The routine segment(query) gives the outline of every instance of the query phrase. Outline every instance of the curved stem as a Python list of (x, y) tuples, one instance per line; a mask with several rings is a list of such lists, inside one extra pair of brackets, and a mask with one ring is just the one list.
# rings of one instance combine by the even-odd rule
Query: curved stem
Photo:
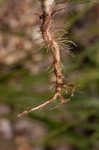
[(47, 0), (45, 0), (45, 3), (43, 3), (43, 19), (41, 27), (41, 33), (42, 31), (43, 38), (48, 46), (51, 48), (54, 62), (53, 63), (54, 70), (56, 78), (56, 92), (61, 92), (61, 87), (63, 83), (63, 77), (61, 72), (60, 57), (60, 48), (58, 44), (55, 40), (53, 35), (51, 31), (51, 27), (53, 22), (53, 18), (52, 16), (54, 5), (54, 0), (53, 1), (52, 3), (48, 3)]
[(49, 98), (47, 101), (42, 104), (40, 104), (40, 105), (33, 108), (25, 111), (19, 114), (18, 117), (21, 117), (23, 115), (33, 111), (41, 108), (45, 106), (51, 102), (57, 99), (58, 98), (60, 99), (61, 103), (69, 101), (71, 99), (64, 99), (62, 95), (61, 96), (61, 92), (62, 88), (65, 88), (63, 84), (63, 76), (61, 71), (60, 54), (60, 49), (59, 45), (55, 40), (53, 35), (51, 31), (51, 27), (53, 22), (53, 15), (52, 17), (54, 5), (54, 0), (42, 0), (42, 5), (43, 13), (42, 17), (43, 17), (42, 19), (41, 30), (43, 38), (47, 45), (51, 48), (53, 57), (53, 65), (54, 71), (56, 78), (56, 89), (53, 97)]

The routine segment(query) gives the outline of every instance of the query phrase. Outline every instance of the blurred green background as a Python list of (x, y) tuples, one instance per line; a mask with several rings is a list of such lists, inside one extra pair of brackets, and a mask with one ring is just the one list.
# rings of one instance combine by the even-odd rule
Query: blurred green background
[(52, 68), (53, 59), (50, 51), (43, 42), (40, 31), (39, 32), (40, 24), (39, 15), (42, 14), (41, 6), (39, 0), (0, 0), (0, 150), (72, 150), (99, 150), (99, 78), (99, 2), (94, 0), (56, 0), (56, 4), (55, 8), (57, 12), (61, 8), (54, 18), (54, 23), (52, 29), (56, 36), (56, 40), (59, 42), (61, 49), (62, 66), (65, 79), (64, 83), (73, 84), (76, 86), (76, 91), (74, 96), (67, 104), (60, 104), (59, 99), (53, 102), (42, 109), (38, 110), (20, 118), (16, 118), (18, 113), (38, 105), (47, 100), (53, 94), (54, 90), (53, 90), (55, 78)]

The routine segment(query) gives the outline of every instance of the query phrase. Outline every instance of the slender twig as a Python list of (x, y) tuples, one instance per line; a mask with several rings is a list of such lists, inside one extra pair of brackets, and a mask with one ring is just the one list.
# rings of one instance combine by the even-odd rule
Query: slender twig
[[(57, 99), (58, 97), (60, 100), (62, 104), (65, 100), (66, 103), (69, 99), (64, 99), (61, 93), (62, 89), (64, 90), (64, 88), (72, 88), (72, 87), (64, 86), (63, 81), (63, 76), (61, 71), (61, 67), (60, 52), (60, 48), (58, 42), (54, 39), (54, 35), (52, 34), (51, 29), (53, 22), (53, 11), (54, 7), (55, 3), (54, 5), (54, 0), (43, 0), (42, 3), (43, 14), (41, 18), (42, 19), (41, 30), (43, 38), (46, 44), (51, 48), (53, 57), (53, 65), (54, 71), (56, 78), (56, 87), (54, 95), (45, 102), (42, 104), (38, 106), (31, 109), (25, 111), (19, 114), (18, 117), (22, 116), (23, 115), (33, 111), (41, 108), (53, 101)], [(72, 92), (72, 96), (74, 92), (74, 87), (73, 89)]]

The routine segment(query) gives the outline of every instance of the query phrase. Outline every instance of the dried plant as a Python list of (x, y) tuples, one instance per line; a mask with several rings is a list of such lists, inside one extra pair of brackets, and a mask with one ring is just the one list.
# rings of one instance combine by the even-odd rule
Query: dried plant
[(54, 95), (45, 102), (42, 104), (38, 106), (28, 110), (26, 110), (23, 112), (18, 114), (18, 118), (19, 117), (23, 115), (33, 111), (41, 108), (53, 101), (57, 99), (58, 98), (59, 98), (61, 103), (67, 102), (71, 99), (69, 98), (67, 98), (67, 99), (63, 97), (62, 92), (62, 91), (67, 92), (68, 92), (68, 89), (71, 89), (71, 93), (70, 97), (73, 96), (75, 89), (76, 88), (72, 85), (65, 85), (63, 81), (63, 77), (64, 78), (62, 74), (61, 67), (60, 51), (60, 47), (58, 41), (57, 42), (54, 38), (53, 32), (52, 34), (51, 29), (53, 23), (54, 9), (55, 4), (54, 0), (42, 0), (42, 5), (43, 15), (40, 17), (42, 21), (41, 26), (41, 30), (43, 38), (48, 47), (52, 50), (53, 60), (53, 65), (54, 71), (56, 78), (56, 86)]

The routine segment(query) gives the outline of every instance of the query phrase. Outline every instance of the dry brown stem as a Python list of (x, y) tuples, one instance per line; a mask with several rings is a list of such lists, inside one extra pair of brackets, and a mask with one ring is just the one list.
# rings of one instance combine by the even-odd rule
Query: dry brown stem
[(61, 103), (66, 102), (70, 99), (64, 99), (61, 93), (62, 89), (64, 90), (64, 88), (66, 89), (71, 88), (72, 90), (72, 95), (70, 96), (73, 96), (74, 91), (74, 87), (70, 86), (69, 87), (63, 84), (63, 76), (61, 71), (61, 67), (60, 52), (60, 48), (58, 42), (55, 41), (57, 40), (55, 40), (53, 35), (51, 31), (51, 27), (53, 23), (53, 15), (54, 1), (52, 3), (48, 0), (50, 2), (48, 3), (47, 4), (47, 0), (45, 0), (45, 3), (43, 0), (42, 5), (43, 3), (42, 7), (43, 11), (42, 19), (41, 30), (43, 38), (47, 45), (51, 48), (53, 57), (53, 65), (54, 71), (56, 78), (56, 87), (55, 91), (54, 96), (53, 96), (47, 100), (47, 101), (40, 105), (31, 109), (25, 111), (19, 114), (18, 117), (22, 116), (23, 115), (33, 111), (41, 108), (53, 101), (57, 99), (58, 98), (60, 99)]

